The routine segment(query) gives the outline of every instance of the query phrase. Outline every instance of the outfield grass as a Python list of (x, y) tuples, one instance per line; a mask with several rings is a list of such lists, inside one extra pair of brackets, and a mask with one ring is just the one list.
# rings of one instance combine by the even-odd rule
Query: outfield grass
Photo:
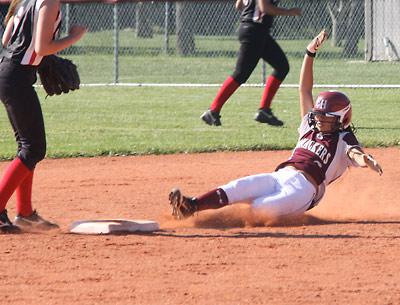
[[(218, 57), (187, 57), (165, 56), (150, 57), (144, 56), (120, 56), (119, 61), (119, 83), (181, 83), (220, 84), (233, 72), (236, 62), (236, 58)], [(400, 74), (400, 62), (371, 62), (335, 59), (317, 59), (315, 66), (315, 78), (319, 84), (386, 84), (399, 84), (399, 77), (393, 77)], [(114, 72), (113, 59), (111, 55), (82, 56), (68, 55), (72, 60), (77, 63), (83, 83), (112, 83), (114, 79)], [(291, 69), (285, 81), (286, 84), (297, 84), (302, 58), (296, 57), (289, 57)], [(262, 68), (261, 61), (249, 79), (247, 83), (258, 84), (262, 83)], [(271, 72), (271, 67), (267, 65), (267, 74)]]
[[(119, 82), (150, 83), (206, 83), (219, 84), (234, 70), (239, 43), (236, 36), (196, 36), (196, 53), (192, 56), (183, 57), (175, 54), (176, 37), (171, 34), (169, 56), (164, 52), (164, 36), (156, 34), (151, 38), (137, 38), (132, 30), (127, 29), (120, 32), (119, 37)], [(399, 84), (398, 75), (400, 71), (400, 62), (365, 62), (363, 59), (364, 41), (360, 40), (359, 44), (358, 53), (354, 58), (341, 58), (342, 48), (332, 47), (328, 41), (318, 55), (316, 75), (319, 84)], [(103, 31), (101, 32), (90, 32), (74, 46), (66, 50), (67, 56), (75, 61), (79, 67), (83, 83), (110, 83), (114, 81), (113, 31)], [(279, 42), (289, 59), (291, 70), (285, 81), (288, 85), (298, 83), (298, 77), (305, 48), (309, 40), (280, 40)], [(261, 61), (247, 83), (262, 83), (262, 66)], [(267, 66), (267, 73), (271, 72), (271, 67)]]
[[(265, 150), (290, 149), (295, 145), (297, 138), (296, 130), (300, 120), (298, 107), (297, 90), (284, 88), (279, 91), (273, 106), (276, 113), (287, 124), (282, 128), (272, 127), (257, 123), (253, 119), (262, 92), (262, 88), (240, 88), (223, 109), (222, 116), (223, 127), (206, 126), (199, 118), (202, 112), (207, 109), (218, 88), (147, 88), (103, 87), (95, 88), (85, 87), (79, 90), (66, 95), (44, 99), (44, 91), (38, 89), (41, 99), (46, 123), (48, 146), (48, 157), (60, 157), (135, 154), (159, 154), (183, 152), (199, 152), (223, 150)], [(346, 91), (353, 102), (354, 112), (354, 122), (358, 129), (357, 137), (366, 146), (400, 146), (400, 128), (398, 100), (400, 90), (374, 89), (353, 89)], [(12, 131), (4, 111), (0, 111), (0, 159), (8, 159), (13, 157), (16, 149)]]

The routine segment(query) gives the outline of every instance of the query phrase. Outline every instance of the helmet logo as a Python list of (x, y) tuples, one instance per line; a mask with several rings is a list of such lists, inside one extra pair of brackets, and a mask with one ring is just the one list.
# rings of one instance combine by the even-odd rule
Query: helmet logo
[(317, 100), (316, 103), (316, 108), (318, 109), (325, 110), (327, 106), (327, 101), (328, 100), (321, 98)]

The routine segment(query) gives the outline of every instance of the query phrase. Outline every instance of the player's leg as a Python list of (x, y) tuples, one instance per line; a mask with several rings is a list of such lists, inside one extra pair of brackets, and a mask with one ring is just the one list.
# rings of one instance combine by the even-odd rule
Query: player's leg
[(18, 157), (30, 170), (28, 174), (16, 188), (16, 208), (17, 214), (27, 216), (33, 213), (31, 197), (34, 171), (36, 164), (44, 158), (46, 148), (45, 131), (42, 112), (39, 100), (35, 91), (31, 88), (25, 88), (23, 96), (18, 97), (15, 102), (9, 102), (6, 107), (9, 118), (15, 134), (18, 145)]
[(265, 196), (260, 196), (254, 199), (252, 205), (253, 209), (257, 212), (264, 213), (271, 217), (280, 217), (300, 214), (306, 211), (310, 206), (316, 193), (315, 187), (299, 172), (293, 170), (283, 169), (273, 174), (277, 182), (275, 191)]
[(265, 174), (260, 174), (243, 177), (232, 181), (220, 187), (226, 194), (229, 204), (233, 204), (239, 202), (245, 202), (250, 203), (256, 198), (261, 196), (265, 196), (275, 191), (276, 187), (276, 180), (273, 175), (273, 173), (267, 173)]
[[(14, 131), (16, 140), (18, 144), (18, 154), (24, 144), (17, 129), (19, 122), (24, 122), (24, 117), (20, 117), (18, 114), (13, 112), (20, 107), (20, 111), (25, 111), (24, 105), (17, 106), (25, 99), (28, 90), (34, 90), (32, 86), (28, 87), (24, 85), (28, 79), (28, 75), (23, 73), (18, 66), (10, 62), (1, 62), (2, 73), (0, 79), (0, 97), (5, 107), (8, 116)], [(8, 219), (7, 212), (5, 208), (8, 201), (15, 190), (25, 178), (29, 176), (31, 172), (31, 168), (18, 156), (10, 163), (3, 173), (0, 183), (0, 225), (2, 231), (17, 231)], [(36, 78), (33, 70), (31, 75), (32, 81)], [(30, 111), (30, 105), (27, 105), (27, 111)]]
[(209, 209), (217, 209), (222, 207), (228, 204), (228, 200), (226, 195), (224, 191), (220, 188), (214, 189), (208, 192), (197, 197), (184, 196), (179, 189), (175, 188), (170, 192), (169, 197), (170, 204), (172, 207), (172, 214), (175, 218), (179, 219), (186, 218), (192, 215), (196, 212)]
[(14, 191), (17, 191), (17, 217), (35, 218), (37, 224), (39, 219), (43, 220), (32, 208), (31, 198), (33, 175), (33, 171), (37, 163), (44, 158), (46, 151), (46, 144), (45, 131), (42, 112), (38, 97), (33, 87), (29, 83), (30, 79), (32, 84), (35, 79), (35, 71), (28, 68), (24, 69), (16, 66), (14, 73), (17, 79), (16, 83), (11, 87), (2, 87), (0, 90), (0, 96), (6, 108), (7, 114), (14, 131), (16, 140), (18, 144), (18, 155), (11, 163), (5, 172), (0, 184), (0, 210), (4, 209), (7, 202)]
[(255, 120), (261, 123), (267, 123), (274, 126), (282, 126), (283, 122), (274, 116), (271, 110), (272, 101), (281, 84), (286, 77), (289, 72), (289, 64), (287, 58), (285, 54), (276, 41), (269, 35), (266, 38), (267, 42), (263, 51), (262, 58), (269, 64), (273, 67), (273, 71), (267, 79), (261, 100), (259, 110), (256, 115)]
[(266, 174), (261, 174), (244, 177), (232, 181), (198, 197), (190, 197), (182, 196), (179, 190), (174, 190), (170, 195), (170, 202), (172, 206), (176, 208), (177, 214), (172, 213), (179, 218), (184, 218), (192, 215), (197, 211), (209, 209), (217, 209), (227, 205), (241, 202), (246, 203), (251, 203), (254, 211), (266, 214), (271, 217), (294, 215), (305, 212), (310, 206), (314, 198), (316, 191), (314, 187), (300, 172), (287, 169), (282, 169), (277, 172)]
[(19, 141), (19, 149), (18, 156), (22, 161), (30, 170), (29, 174), (21, 182), (16, 189), (16, 197), (17, 201), (16, 208), (17, 215), (15, 219), (14, 223), (20, 227), (40, 229), (50, 229), (57, 228), (57, 225), (42, 218), (32, 207), (32, 188), (35, 165), (45, 157), (46, 149), (45, 129), (42, 111), (38, 97), (34, 89), (31, 90), (25, 90), (25, 96), (24, 101), (30, 102), (22, 102), (11, 111), (8, 112), (15, 127), (18, 141)]
[(233, 204), (239, 202), (246, 202), (251, 203), (254, 198), (262, 196), (274, 192), (276, 181), (271, 174), (260, 174), (241, 178), (230, 182), (225, 185), (219, 187), (199, 196), (195, 197), (183, 196), (179, 189), (173, 189), (169, 196), (170, 203), (173, 209), (172, 215), (179, 219), (193, 215), (195, 212), (210, 209), (217, 209), (225, 206), (229, 204)]
[(239, 35), (240, 47), (235, 69), (232, 75), (227, 78), (219, 90), (208, 111), (207, 111), (200, 117), (208, 124), (217, 126), (221, 125), (219, 113), (225, 103), (241, 84), (245, 83), (253, 71), (261, 57), (261, 53), (264, 47), (264, 41), (261, 37), (264, 33), (262, 27), (248, 23), (242, 23), (239, 29)]

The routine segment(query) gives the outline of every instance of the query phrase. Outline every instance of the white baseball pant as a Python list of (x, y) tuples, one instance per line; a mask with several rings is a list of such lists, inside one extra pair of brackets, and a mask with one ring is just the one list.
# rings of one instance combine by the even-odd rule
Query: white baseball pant
[(312, 183), (307, 180), (302, 173), (290, 168), (283, 168), (275, 172), (248, 176), (232, 181), (227, 184), (219, 187), (225, 191), (228, 198), (229, 204), (240, 202), (244, 202), (251, 203), (253, 208), (257, 211), (263, 212), (272, 217), (286, 216), (300, 214), (306, 211), (312, 202), (316, 194), (316, 190)]

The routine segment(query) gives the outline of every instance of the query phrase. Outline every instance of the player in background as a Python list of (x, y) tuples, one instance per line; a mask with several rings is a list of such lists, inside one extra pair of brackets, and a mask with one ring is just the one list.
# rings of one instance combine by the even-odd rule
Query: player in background
[(270, 76), (267, 78), (259, 109), (256, 114), (255, 120), (261, 123), (265, 123), (275, 126), (282, 126), (283, 122), (274, 115), (271, 110), (271, 106), (272, 100), (289, 71), (289, 64), (285, 54), (270, 33), (274, 16), (300, 16), (302, 11), (298, 8), (285, 9), (277, 6), (279, 1), (275, 0), (236, 0), (236, 8), (242, 11), (240, 19), (239, 35), (240, 47), (235, 70), (223, 83), (209, 109), (201, 115), (201, 119), (209, 125), (221, 126), (220, 112), (224, 104), (236, 90), (240, 85), (246, 82), (257, 65), (261, 58), (272, 66), (273, 70)]
[[(44, 219), (33, 209), (31, 200), (33, 176), (36, 164), (45, 157), (46, 149), (46, 141), (43, 117), (39, 99), (32, 85), (36, 82), (37, 67), (44, 56), (54, 54), (70, 46), (79, 40), (86, 33), (86, 28), (78, 25), (72, 26), (70, 32), (65, 38), (55, 39), (60, 26), (61, 19), (60, 0), (12, 0), (4, 22), (6, 27), (2, 38), (3, 49), (0, 56), (0, 98), (4, 105), (13, 130), (18, 147), (16, 157), (4, 171), (0, 183), (0, 231), (5, 232), (19, 232), (22, 226), (34, 227), (40, 229), (46, 229), (57, 228), (58, 226)], [(16, 193), (16, 211), (17, 215), (13, 224), (9, 219), (5, 208), (9, 199), (14, 192)]]
[(298, 129), (299, 135), (298, 142), (289, 159), (278, 165), (275, 172), (249, 176), (232, 181), (197, 197), (182, 196), (180, 189), (173, 189), (169, 196), (173, 211), (173, 216), (179, 219), (192, 215), (197, 211), (220, 208), (227, 205), (239, 202), (251, 203), (252, 211), (265, 214), (271, 217), (280, 217), (300, 214), (316, 206), (323, 196), (327, 185), (339, 178), (350, 166), (361, 167), (367, 167), (382, 175), (382, 169), (376, 160), (362, 149), (350, 127), (352, 115), (351, 103), (345, 94), (336, 91), (320, 92), (314, 105), (312, 93), (313, 83), (313, 62), (317, 51), (326, 38), (327, 32), (323, 31), (313, 39), (307, 47), (300, 74), (300, 83), (299, 87), (301, 123)]

